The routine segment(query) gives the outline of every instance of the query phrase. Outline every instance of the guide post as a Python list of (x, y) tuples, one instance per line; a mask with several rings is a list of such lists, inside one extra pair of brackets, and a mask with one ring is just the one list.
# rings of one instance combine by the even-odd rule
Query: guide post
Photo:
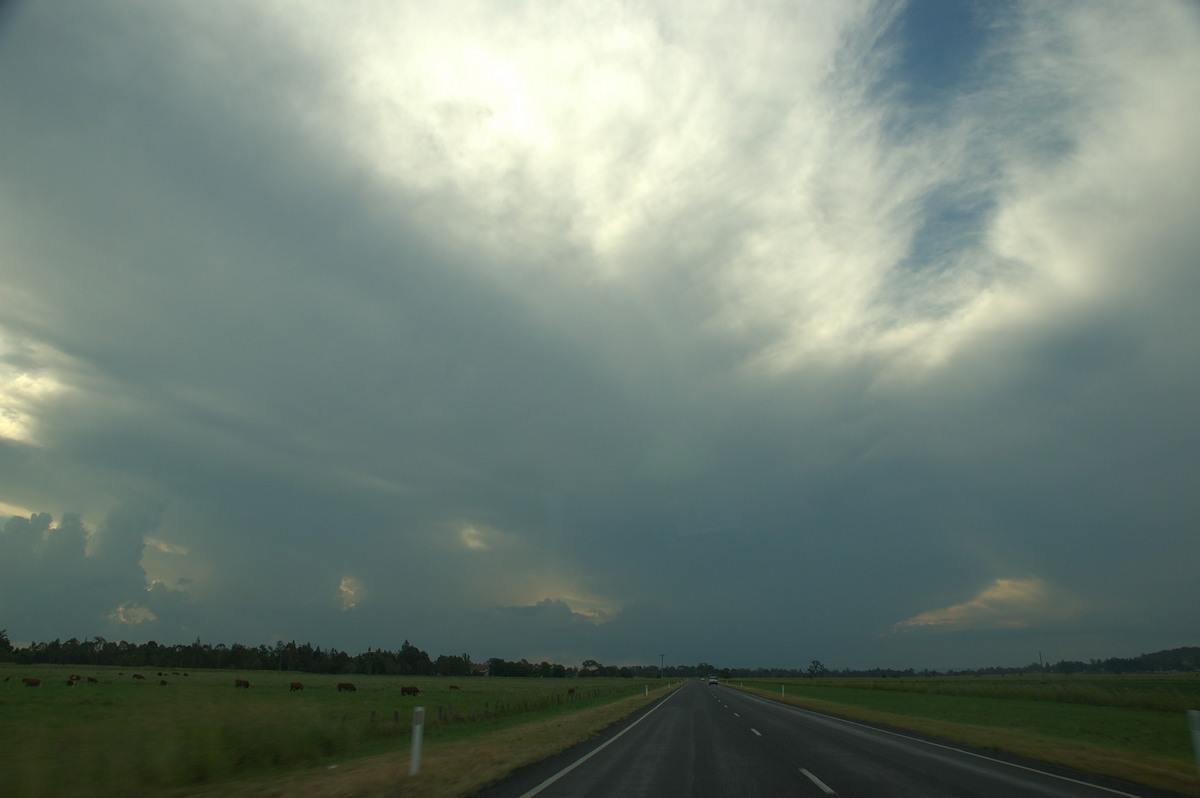
[(413, 713), (413, 721), (410, 754), (410, 758), (409, 775), (415, 775), (419, 771), (424, 722), (424, 707), (415, 707)]

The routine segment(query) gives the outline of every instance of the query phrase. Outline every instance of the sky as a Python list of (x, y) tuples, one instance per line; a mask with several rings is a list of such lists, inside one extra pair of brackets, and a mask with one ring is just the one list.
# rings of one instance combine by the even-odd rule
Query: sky
[(430, 653), (581, 664), (711, 664), (724, 667), (967, 668), (1125, 656), (1200, 643), (1200, 315), (1200, 5), (1194, 2), (706, 2), (276, 2), (30, 1), (0, 11), (0, 626), (16, 644), (62, 638), (253, 645), (292, 641), (356, 652), (411, 643)]

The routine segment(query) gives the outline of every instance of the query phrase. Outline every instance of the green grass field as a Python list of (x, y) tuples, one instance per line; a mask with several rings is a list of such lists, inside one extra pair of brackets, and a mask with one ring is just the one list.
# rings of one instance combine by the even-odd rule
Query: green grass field
[(1200, 708), (1200, 677), (1189, 675), (1132, 675), (1128, 676), (1055, 676), (951, 677), (895, 679), (733, 680), (732, 684), (796, 704), (954, 739), (976, 746), (1018, 754), (1199, 796), (1200, 787), (1185, 710)]
[[(8, 798), (27, 796), (118, 795), (145, 794), (312, 766), (408, 748), (413, 708), (425, 707), (425, 740), (435, 745), (482, 734), (516, 723), (551, 717), (644, 692), (643, 683), (616, 679), (589, 680), (316, 675), (285, 672), (191, 671), (186, 675), (141, 668), (144, 680), (133, 679), (134, 670), (78, 666), (2, 666), (0, 672), (0, 757), (0, 794)], [(400, 687), (419, 686), (421, 696), (401, 696)], [(24, 676), (44, 679), (40, 688), (24, 687)], [(338, 681), (354, 682), (356, 692), (337, 692)], [(73, 686), (66, 684), (72, 673), (86, 678)], [(238, 678), (250, 681), (250, 689), (234, 688)], [(289, 691), (293, 680), (304, 683), (304, 691)]]

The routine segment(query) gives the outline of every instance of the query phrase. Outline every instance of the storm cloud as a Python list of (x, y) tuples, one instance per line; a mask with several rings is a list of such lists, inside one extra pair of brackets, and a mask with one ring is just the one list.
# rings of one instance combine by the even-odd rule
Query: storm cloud
[(17, 4), (0, 23), (0, 518), (0, 625), (14, 641), (74, 636), (248, 643), (295, 640), (356, 651), (411, 642), (432, 653), (632, 664), (705, 661), (728, 666), (963, 667), (1116, 656), (1195, 643), (1200, 374), (1194, 304), (1200, 285), (1200, 15), (1192, 3), (1018, 3), (939, 14), (893, 2), (633, 7), (579, 4), (169, 3)]

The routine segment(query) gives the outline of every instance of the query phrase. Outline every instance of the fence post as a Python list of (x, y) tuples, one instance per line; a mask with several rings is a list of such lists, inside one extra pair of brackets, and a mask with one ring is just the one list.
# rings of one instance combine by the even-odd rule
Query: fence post
[(1198, 772), (1200, 772), (1200, 710), (1188, 710), (1187, 714)]
[(409, 774), (414, 775), (418, 773), (420, 765), (421, 750), (424, 722), (424, 707), (415, 707), (413, 713), (413, 722), (410, 753), (410, 759)]

